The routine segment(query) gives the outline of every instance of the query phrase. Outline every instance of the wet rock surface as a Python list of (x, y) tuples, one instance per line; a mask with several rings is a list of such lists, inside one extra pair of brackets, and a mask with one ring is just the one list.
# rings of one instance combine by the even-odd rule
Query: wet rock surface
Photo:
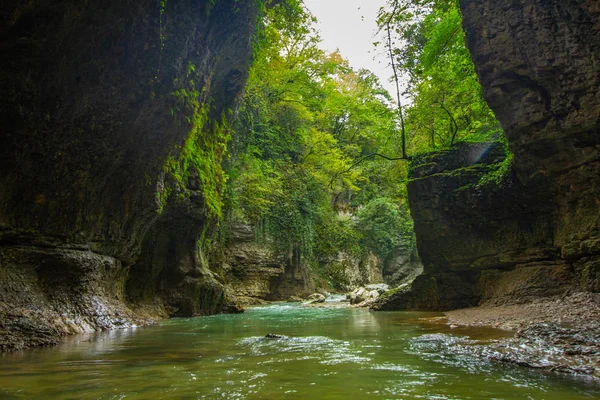
[(271, 333), (265, 335), (265, 339), (276, 340), (280, 340), (287, 339), (288, 337), (284, 335), (275, 334)]
[(326, 300), (326, 296), (320, 293), (315, 293), (311, 295), (310, 295), (305, 302), (305, 304), (311, 304), (320, 303), (324, 303)]
[(3, 289), (0, 293), (0, 350), (11, 350), (57, 343), (65, 335), (117, 328), (125, 328), (149, 323), (152, 318), (166, 317), (166, 312), (155, 306), (150, 313), (145, 313), (142, 309), (134, 310), (127, 305), (124, 289), (128, 271), (118, 260), (88, 251), (69, 249), (45, 249), (20, 246), (5, 246), (0, 253), (0, 280)]
[(553, 324), (534, 324), (520, 330), (516, 333), (515, 338), (502, 341), (476, 349), (474, 353), (494, 361), (502, 361), (533, 368), (539, 368), (559, 372), (592, 376), (600, 379), (600, 322), (596, 321), (576, 328), (563, 327)]
[(453, 347), (452, 351), (484, 357), (493, 361), (501, 361), (534, 368), (600, 378), (600, 294), (585, 292), (552, 299), (541, 299), (536, 302), (516, 305), (489, 306), (446, 312), (450, 326), (485, 326), (516, 331), (514, 337), (482, 344), (465, 343)]
[(493, 362), (503, 362), (530, 368), (540, 369), (555, 372), (585, 376), (595, 379), (600, 379), (600, 323), (596, 322), (576, 328), (561, 327), (553, 324), (534, 324), (520, 330), (516, 334), (514, 338), (495, 340), (477, 340), (445, 334), (434, 334), (424, 335), (411, 341), (411, 348), (421, 353), (433, 353), (436, 357), (464, 355), (484, 358)]

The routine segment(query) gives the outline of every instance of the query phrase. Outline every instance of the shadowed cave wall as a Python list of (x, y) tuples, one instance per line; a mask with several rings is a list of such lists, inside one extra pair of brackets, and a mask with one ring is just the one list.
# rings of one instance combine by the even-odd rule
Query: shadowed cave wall
[(209, 269), (201, 248), (214, 224), (206, 198), (206, 185), (219, 186), (218, 176), (202, 176), (182, 158), (192, 136), (207, 153), (219, 160), (217, 123), (233, 105), (245, 83), (252, 53), (251, 41), (256, 23), (257, 12), (255, 2), (186, 0), (152, 1), (8, 1), (0, 5), (0, 44), (3, 54), (0, 73), (2, 126), (0, 136), (0, 348), (5, 349), (52, 343), (65, 334), (144, 322), (149, 316), (194, 315), (231, 309), (225, 289)]

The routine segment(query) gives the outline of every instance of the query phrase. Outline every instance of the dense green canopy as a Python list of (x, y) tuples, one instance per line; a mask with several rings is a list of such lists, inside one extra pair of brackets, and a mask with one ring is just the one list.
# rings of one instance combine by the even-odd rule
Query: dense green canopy
[[(393, 56), (393, 61), (399, 75), (405, 83), (405, 95), (409, 97), (411, 102), (404, 110), (409, 151), (413, 153), (434, 150), (449, 146), (459, 141), (483, 141), (498, 138), (501, 134), (500, 125), (482, 97), (481, 88), (469, 53), (465, 46), (461, 15), (457, 0), (391, 0), (380, 10), (378, 22), (383, 38), (379, 45), (387, 46)], [(389, 29), (390, 38), (386, 37)]]
[(460, 13), (455, 1), (392, 1), (380, 11), (379, 22), (398, 76), (407, 80), (406, 93), (411, 99), (410, 105), (398, 105), (370, 71), (353, 69), (339, 52), (327, 53), (319, 48), (320, 38), (314, 28), (314, 19), (299, 0), (289, 0), (263, 10), (263, 27), (255, 42), (255, 59), (245, 93), (234, 124), (226, 169), (229, 179), (226, 195), (228, 218), (257, 226), (262, 237), (283, 254), (303, 254), (308, 260), (320, 260), (344, 251), (360, 256), (370, 252), (385, 258), (396, 246), (413, 242), (412, 224), (406, 202), (406, 176), (407, 160), (401, 150), (405, 133), (409, 155), (446, 147), (459, 140), (486, 140), (500, 133), (498, 123), (482, 98), (481, 91), (469, 54), (464, 45)]

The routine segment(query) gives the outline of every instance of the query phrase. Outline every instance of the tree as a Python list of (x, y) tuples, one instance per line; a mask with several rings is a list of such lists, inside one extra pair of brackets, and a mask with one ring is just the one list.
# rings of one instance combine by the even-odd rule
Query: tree
[(372, 73), (365, 70), (354, 71), (338, 52), (327, 53), (318, 48), (319, 38), (312, 25), (313, 17), (294, 1), (265, 10), (265, 28), (256, 49), (255, 61), (251, 69), (245, 95), (233, 128), (235, 132), (230, 147), (228, 196), (230, 216), (259, 226), (261, 231), (281, 253), (317, 257), (346, 248), (355, 248), (358, 233), (343, 214), (354, 212), (373, 198), (385, 195), (400, 200), (404, 189), (402, 179), (398, 179), (389, 163), (371, 156), (380, 153), (396, 153), (398, 140), (394, 110), (389, 107), (389, 96)]
[(408, 214), (407, 210), (403, 210), (391, 199), (384, 197), (374, 198), (361, 209), (357, 212), (357, 229), (361, 236), (360, 242), (361, 248), (372, 251), (383, 259), (397, 246), (402, 243), (410, 245), (414, 239), (413, 230), (413, 223)]
[(397, 69), (407, 83), (407, 92), (412, 100), (412, 104), (406, 108), (405, 119), (407, 130), (410, 134), (409, 148), (414, 152), (428, 151), (450, 146), (458, 140), (479, 141), (496, 138), (502, 133), (499, 124), (483, 98), (480, 85), (469, 53), (464, 44), (464, 34), (461, 27), (462, 17), (456, 0), (392, 0), (379, 11), (379, 27), (386, 30), (387, 48), (391, 58), (396, 81), (398, 76)]

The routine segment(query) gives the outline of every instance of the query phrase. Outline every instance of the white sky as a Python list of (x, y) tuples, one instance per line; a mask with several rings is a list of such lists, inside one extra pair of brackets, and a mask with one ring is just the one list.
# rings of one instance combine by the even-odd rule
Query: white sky
[(389, 82), (389, 78), (394, 74), (388, 64), (383, 47), (375, 48), (372, 43), (378, 39), (374, 36), (377, 30), (376, 19), (379, 8), (385, 4), (386, 0), (303, 0), (306, 6), (319, 21), (317, 27), (322, 39), (322, 49), (329, 51), (339, 49), (342, 56), (349, 61), (351, 66), (356, 70), (363, 68), (369, 69), (378, 76), (382, 84), (393, 97), (396, 93), (395, 85)]

